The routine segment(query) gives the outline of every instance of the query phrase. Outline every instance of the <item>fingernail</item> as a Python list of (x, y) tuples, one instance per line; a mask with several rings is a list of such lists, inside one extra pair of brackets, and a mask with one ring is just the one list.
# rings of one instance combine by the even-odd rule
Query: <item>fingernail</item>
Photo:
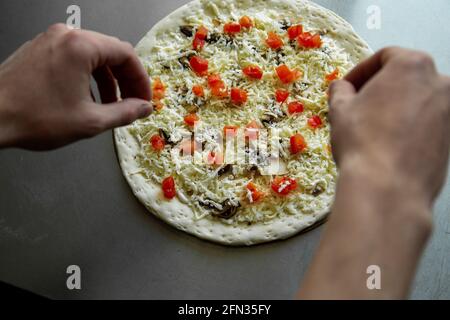
[(152, 105), (148, 104), (142, 104), (140, 108), (139, 115), (140, 118), (144, 118), (148, 116), (153, 112), (153, 108)]

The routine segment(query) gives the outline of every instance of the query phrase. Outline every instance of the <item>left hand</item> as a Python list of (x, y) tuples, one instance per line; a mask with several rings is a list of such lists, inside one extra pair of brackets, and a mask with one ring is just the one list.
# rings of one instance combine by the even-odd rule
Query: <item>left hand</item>
[[(150, 103), (151, 95), (149, 78), (130, 44), (123, 42), (118, 39), (90, 31), (72, 30), (61, 23), (52, 26), (44, 33), (24, 45), (0, 66), (0, 147), (19, 147), (36, 150), (46, 150), (56, 148), (86, 137), (91, 137), (111, 128), (128, 124), (139, 118), (148, 116), (152, 111)], [(90, 88), (91, 75), (95, 78), (104, 104), (95, 104)], [(116, 93), (116, 79), (119, 86), (123, 100), (119, 102)]]

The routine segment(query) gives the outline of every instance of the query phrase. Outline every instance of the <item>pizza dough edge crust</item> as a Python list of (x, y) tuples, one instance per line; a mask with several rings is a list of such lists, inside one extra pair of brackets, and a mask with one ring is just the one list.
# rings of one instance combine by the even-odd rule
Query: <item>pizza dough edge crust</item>
[[(145, 207), (160, 219), (181, 230), (203, 239), (222, 244), (232, 246), (253, 245), (288, 238), (321, 221), (328, 215), (329, 210), (301, 216), (286, 216), (274, 219), (270, 224), (253, 224), (249, 226), (244, 224), (230, 225), (205, 218), (200, 220), (195, 220), (193, 212), (187, 204), (181, 202), (177, 197), (168, 202), (162, 195), (160, 185), (146, 180), (140, 175), (135, 173), (140, 171), (139, 162), (134, 158), (139, 152), (140, 148), (137, 141), (128, 131), (125, 127), (114, 129), (114, 137), (118, 158), (122, 171), (134, 194)], [(333, 12), (307, 0), (277, 0), (273, 2), (281, 2), (289, 4), (294, 8), (298, 6), (305, 6), (317, 24), (325, 25), (335, 33), (335, 39), (339, 38), (340, 43), (347, 50), (352, 53), (356, 63), (370, 55), (372, 51), (366, 42), (358, 36), (351, 25)], [(158, 31), (179, 25), (185, 15), (185, 12), (202, 5), (201, 1), (195, 0), (176, 10), (157, 23), (138, 44), (135, 49), (139, 54), (147, 51), (154, 46)], [(245, 3), (249, 1), (241, 0), (236, 2)]]

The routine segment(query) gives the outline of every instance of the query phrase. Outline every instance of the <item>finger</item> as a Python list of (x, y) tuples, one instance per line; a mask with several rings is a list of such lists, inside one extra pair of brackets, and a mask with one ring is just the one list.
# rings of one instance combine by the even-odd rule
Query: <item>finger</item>
[(110, 68), (118, 82), (120, 89), (122, 98), (140, 98), (148, 101), (151, 99), (150, 84), (149, 78), (145, 70), (137, 56), (132, 46), (115, 38), (107, 36), (91, 31), (86, 31), (89, 35), (93, 37), (98, 41), (100, 45), (96, 47), (98, 58), (97, 67), (102, 66), (107, 66)]
[(117, 90), (116, 81), (111, 71), (108, 66), (103, 66), (96, 69), (92, 74), (97, 84), (101, 99), (102, 103), (112, 103), (117, 101)]
[(362, 62), (358, 65), (346, 75), (344, 79), (352, 83), (354, 87), (357, 91), (364, 86), (364, 84), (368, 81), (384, 67), (393, 57), (411, 54), (412, 50), (394, 47), (391, 47), (380, 50), (371, 57)]
[(355, 96), (356, 92), (355, 87), (349, 82), (345, 80), (336, 80), (331, 83), (329, 89), (329, 103), (331, 109), (340, 108), (351, 100)]
[(131, 45), (116, 38), (104, 35), (96, 32), (83, 30), (73, 30), (68, 33), (69, 37), (80, 37), (78, 42), (83, 45), (84, 50), (80, 53), (88, 64), (90, 73), (102, 66), (108, 66), (117, 80), (120, 88), (122, 98), (137, 98), (150, 101), (151, 97), (150, 84), (149, 78), (145, 70)]
[(153, 112), (153, 108), (147, 101), (139, 99), (129, 98), (118, 102), (101, 105), (87, 106), (92, 117), (97, 120), (97, 126), (98, 130), (102, 131), (117, 127), (128, 125), (138, 119), (147, 117)]

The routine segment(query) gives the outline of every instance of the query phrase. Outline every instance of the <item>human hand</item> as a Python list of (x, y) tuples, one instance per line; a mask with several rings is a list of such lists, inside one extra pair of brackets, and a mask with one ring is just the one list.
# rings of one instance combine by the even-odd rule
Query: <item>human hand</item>
[[(19, 147), (36, 150), (43, 150), (56, 148), (83, 138), (91, 137), (113, 127), (126, 125), (139, 118), (147, 116), (153, 111), (149, 102), (151, 96), (149, 78), (134, 52), (132, 46), (115, 38), (89, 31), (71, 30), (62, 24), (57, 24), (24, 45), (0, 66), (0, 147)], [(92, 74), (97, 83), (103, 105), (94, 102), (90, 88), (90, 78)], [(123, 99), (118, 103), (116, 92), (116, 79)]]
[(338, 164), (344, 172), (358, 170), (368, 174), (360, 179), (370, 177), (371, 181), (381, 187), (389, 185), (398, 190), (402, 189), (409, 194), (409, 198), (414, 198), (429, 207), (443, 185), (449, 156), (450, 134), (450, 78), (438, 74), (431, 57), (420, 52), (397, 48), (386, 48), (358, 66), (346, 76), (344, 80), (333, 82), (330, 88), (330, 119), (332, 126), (332, 137), (333, 153)]

